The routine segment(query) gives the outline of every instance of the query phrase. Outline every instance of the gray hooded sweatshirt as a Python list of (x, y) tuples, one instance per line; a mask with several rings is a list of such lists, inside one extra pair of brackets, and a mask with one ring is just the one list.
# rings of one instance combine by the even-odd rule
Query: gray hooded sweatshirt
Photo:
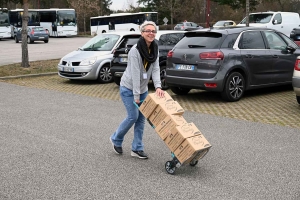
[[(140, 94), (142, 94), (148, 91), (148, 84), (151, 76), (154, 84), (155, 89), (157, 88), (161, 88), (160, 72), (159, 61), (159, 54), (157, 57), (156, 61), (150, 65), (149, 70), (146, 72), (142, 58), (137, 48), (136, 49), (137, 45), (135, 44), (131, 49), (129, 52), (128, 57), (128, 63), (126, 69), (121, 78), (120, 86), (123, 86), (133, 91), (134, 99), (135, 100), (140, 100)], [(147, 75), (146, 80), (144, 77), (143, 73), (147, 73)]]

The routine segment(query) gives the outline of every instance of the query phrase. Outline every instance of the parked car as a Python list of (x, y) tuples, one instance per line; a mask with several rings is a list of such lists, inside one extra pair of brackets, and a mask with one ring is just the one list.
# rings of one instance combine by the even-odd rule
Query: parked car
[[(32, 43), (36, 41), (44, 41), (44, 43), (48, 43), (49, 41), (49, 34), (47, 30), (46, 30), (42, 27), (28, 27), (27, 30), (27, 43)], [(16, 43), (19, 43), (19, 41), (22, 41), (22, 29), (20, 28), (19, 30), (18, 28), (14, 34), (14, 39)]]
[(166, 76), (166, 81), (170, 88), (175, 94), (182, 95), (188, 94), (191, 89), (200, 89), (210, 91), (220, 92), (224, 100), (233, 102), (241, 99), (246, 90), (287, 84), (291, 84), (295, 60), (300, 53), (299, 47), (288, 37), (284, 34), (273, 29), (250, 27), (242, 27), (238, 28), (200, 30), (185, 33), (185, 37), (177, 43), (173, 49), (168, 54)]
[(110, 63), (113, 57), (113, 52), (116, 47), (125, 40), (130, 37), (139, 38), (141, 34), (137, 32), (131, 32), (113, 32), (100, 34), (96, 36), (91, 39), (79, 49), (68, 54), (61, 59), (58, 65), (58, 72), (59, 76), (65, 78), (73, 80), (73, 79), (82, 80), (97, 80), (101, 83), (106, 83), (113, 82), (112, 75), (110, 71)]
[(296, 99), (299, 105), (300, 103), (300, 56), (298, 57), (297, 57), (294, 68), (293, 76), (292, 79), (292, 83), (293, 89), (296, 95)]
[(174, 30), (182, 30), (187, 31), (201, 29), (204, 27), (200, 26), (197, 24), (193, 22), (181, 22), (177, 24), (174, 28)]
[(291, 31), (290, 36), (290, 37), (299, 47), (300, 45), (300, 29), (299, 28), (295, 28)]
[[(157, 44), (158, 42), (159, 56), (160, 73), (162, 85), (162, 89), (168, 89), (168, 85), (167, 87), (165, 80), (166, 68), (166, 61), (168, 52), (172, 49), (179, 40), (183, 37), (185, 32), (181, 31), (158, 31), (158, 32), (155, 37)], [(111, 63), (111, 71), (114, 81), (117, 85), (120, 85), (120, 81), (123, 74), (127, 66), (127, 61), (128, 53), (133, 45), (137, 43), (138, 39), (139, 38), (127, 38), (129, 39), (123, 41), (115, 50), (114, 57)]]
[(215, 28), (227, 27), (231, 27), (236, 26), (236, 23), (234, 21), (230, 20), (222, 20), (217, 22), (212, 26)]

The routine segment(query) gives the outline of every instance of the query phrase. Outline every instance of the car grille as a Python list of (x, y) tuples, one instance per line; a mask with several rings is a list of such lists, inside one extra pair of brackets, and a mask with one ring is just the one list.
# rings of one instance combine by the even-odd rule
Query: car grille
[[(71, 62), (72, 66), (79, 66), (80, 62), (72, 62), (72, 64)], [(62, 65), (67, 65), (69, 63), (66, 61), (62, 61)]]
[(82, 74), (84, 73), (78, 72), (69, 72), (59, 71), (59, 74), (66, 77), (82, 77), (86, 75), (86, 73)]

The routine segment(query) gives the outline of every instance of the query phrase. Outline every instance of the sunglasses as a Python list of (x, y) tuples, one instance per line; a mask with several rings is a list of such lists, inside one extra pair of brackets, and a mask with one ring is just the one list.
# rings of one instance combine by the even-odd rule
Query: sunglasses
[(155, 30), (144, 30), (146, 31), (141, 31), (143, 32), (155, 34), (158, 32)]

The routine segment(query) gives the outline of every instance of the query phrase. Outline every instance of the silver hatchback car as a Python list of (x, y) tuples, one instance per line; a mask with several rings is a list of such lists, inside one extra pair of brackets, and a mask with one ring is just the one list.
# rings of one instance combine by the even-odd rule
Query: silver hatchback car
[(110, 64), (113, 57), (113, 52), (120, 42), (133, 35), (140, 36), (140, 33), (136, 32), (131, 32), (116, 32), (104, 33), (94, 37), (81, 47), (77, 50), (70, 53), (63, 57), (58, 64), (58, 75), (61, 77), (73, 80), (96, 80), (101, 83), (108, 83), (113, 81), (112, 75), (110, 71)]

